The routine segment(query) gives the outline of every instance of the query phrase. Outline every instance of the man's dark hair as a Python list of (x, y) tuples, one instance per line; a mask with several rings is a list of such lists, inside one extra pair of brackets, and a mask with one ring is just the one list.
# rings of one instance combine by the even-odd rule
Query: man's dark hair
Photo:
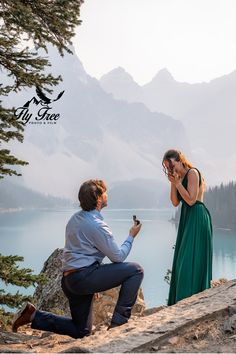
[(107, 189), (105, 184), (103, 180), (91, 180), (85, 181), (81, 186), (78, 194), (78, 198), (80, 202), (80, 205), (83, 210), (88, 211), (96, 209), (98, 201), (98, 197), (102, 195)]

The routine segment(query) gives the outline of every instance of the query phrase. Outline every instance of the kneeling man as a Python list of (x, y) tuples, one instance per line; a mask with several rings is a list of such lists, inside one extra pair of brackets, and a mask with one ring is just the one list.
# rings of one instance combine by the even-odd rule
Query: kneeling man
[[(36, 310), (33, 304), (27, 302), (16, 315), (13, 322), (12, 329), (15, 333), (20, 326), (31, 322), (31, 328), (36, 329), (43, 330), (70, 336), (74, 338), (81, 338), (91, 333), (92, 304), (93, 298), (95, 293), (104, 291), (121, 285), (118, 300), (116, 304), (109, 328), (119, 326), (127, 322), (131, 315), (131, 310), (137, 298), (137, 293), (143, 278), (143, 269), (138, 263), (124, 262), (127, 257), (131, 249), (133, 241), (140, 230), (142, 225), (135, 225), (129, 230), (129, 234), (121, 247), (117, 246), (111, 231), (108, 226), (104, 221), (100, 212), (103, 207), (107, 206), (107, 196), (105, 183), (101, 180), (88, 180), (81, 185), (78, 196), (82, 210), (74, 214), (69, 221), (66, 227), (65, 244), (63, 255), (63, 275), (61, 283), (64, 293), (68, 299), (71, 313), (71, 318), (56, 315), (48, 312)], [(101, 264), (106, 255), (113, 263), (105, 264)]]

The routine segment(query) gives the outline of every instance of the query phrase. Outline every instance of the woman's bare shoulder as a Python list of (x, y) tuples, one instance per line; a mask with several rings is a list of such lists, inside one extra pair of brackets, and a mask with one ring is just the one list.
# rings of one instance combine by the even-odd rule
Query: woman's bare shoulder
[(197, 176), (199, 179), (200, 173), (198, 170), (199, 169), (197, 169), (193, 167), (194, 168), (189, 169), (188, 173), (188, 177), (195, 176)]

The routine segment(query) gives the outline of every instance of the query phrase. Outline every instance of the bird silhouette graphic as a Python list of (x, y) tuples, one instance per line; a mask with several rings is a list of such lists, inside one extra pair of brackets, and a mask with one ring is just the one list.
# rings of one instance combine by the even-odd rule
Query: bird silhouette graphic
[(64, 91), (60, 92), (58, 95), (56, 99), (52, 99), (47, 97), (42, 91), (40, 88), (41, 87), (36, 86), (36, 93), (41, 100), (41, 104), (49, 105), (51, 103), (56, 101), (60, 99), (64, 93)]

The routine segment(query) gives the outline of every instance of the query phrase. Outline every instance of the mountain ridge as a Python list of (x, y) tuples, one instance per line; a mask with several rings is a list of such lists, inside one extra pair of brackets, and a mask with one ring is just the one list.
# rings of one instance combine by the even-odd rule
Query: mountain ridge
[[(64, 90), (64, 94), (57, 102), (53, 102), (51, 113), (60, 113), (60, 117), (55, 124), (26, 124), (24, 144), (20, 144), (16, 142), (11, 145), (12, 151), (16, 156), (30, 162), (28, 166), (22, 168), (23, 178), (25, 185), (37, 191), (49, 190), (52, 195), (73, 198), (77, 193), (78, 186), (86, 179), (95, 178), (103, 178), (110, 186), (113, 182), (137, 179), (156, 179), (161, 182), (165, 180), (161, 170), (161, 159), (167, 147), (174, 145), (182, 149), (188, 150), (188, 141), (182, 123), (165, 114), (151, 112), (143, 103), (129, 103), (115, 99), (101, 88), (100, 82), (88, 75), (78, 57), (66, 54), (62, 59), (53, 48), (48, 48), (48, 56), (51, 62), (50, 72), (54, 75), (61, 75), (64, 81), (55, 88), (52, 98)], [(35, 89), (22, 91), (17, 95), (13, 93), (7, 98), (7, 106), (21, 106), (35, 95)]]
[[(236, 157), (232, 148), (232, 143), (234, 140), (234, 132), (236, 129), (236, 122), (235, 118), (236, 112), (234, 93), (236, 89), (236, 69), (230, 73), (214, 79), (207, 83), (206, 82), (193, 84), (176, 81), (170, 73), (166, 69), (162, 69), (149, 83), (139, 87), (139, 92), (137, 97), (136, 91), (126, 83), (126, 87), (124, 90), (120, 85), (117, 85), (116, 78), (108, 75), (106, 81), (101, 82), (103, 89), (107, 92), (111, 92), (115, 98), (130, 102), (141, 102), (153, 112), (161, 112), (176, 119), (182, 123), (189, 141), (190, 152), (190, 156), (188, 156), (188, 151), (182, 150), (196, 166), (197, 166), (208, 176), (207, 180), (210, 185), (214, 185), (229, 181), (236, 172)], [(218, 166), (224, 166), (219, 173)]]

